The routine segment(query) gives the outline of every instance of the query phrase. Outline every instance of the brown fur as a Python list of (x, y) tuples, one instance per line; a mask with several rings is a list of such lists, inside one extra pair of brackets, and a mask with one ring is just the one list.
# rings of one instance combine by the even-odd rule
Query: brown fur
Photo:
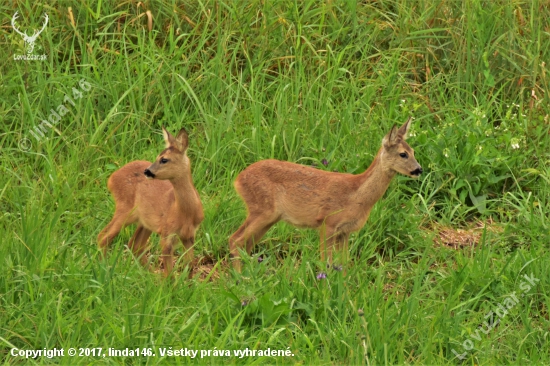
[[(114, 198), (116, 207), (113, 219), (98, 235), (99, 246), (104, 255), (109, 244), (122, 228), (133, 223), (138, 223), (137, 228), (128, 245), (145, 266), (147, 261), (144, 255), (147, 241), (153, 231), (161, 235), (162, 258), (165, 276), (171, 272), (173, 265), (173, 248), (179, 237), (186, 250), (185, 259), (188, 264), (193, 258), (193, 247), (196, 230), (204, 217), (202, 205), (199, 195), (193, 184), (190, 161), (186, 154), (188, 143), (187, 133), (182, 128), (176, 139), (163, 128), (166, 147), (152, 164), (146, 161), (135, 161), (127, 164), (112, 174), (107, 185)], [(154, 179), (148, 179), (145, 172), (154, 175)]]
[[(395, 125), (384, 139), (382, 145), (370, 167), (362, 174), (356, 175), (323, 171), (309, 167), (288, 162), (275, 160), (265, 160), (252, 164), (239, 174), (234, 184), (237, 191), (247, 206), (248, 215), (245, 221), (229, 239), (231, 255), (235, 258), (234, 265), (240, 272), (239, 250), (245, 246), (249, 255), (254, 244), (258, 242), (271, 226), (281, 220), (299, 227), (319, 228), (321, 245), (321, 259), (325, 261), (325, 251), (332, 262), (332, 249), (335, 244), (346, 256), (349, 234), (362, 228), (366, 222), (373, 206), (384, 194), (396, 172), (415, 178), (423, 171), (414, 157), (414, 151), (405, 141), (410, 124), (410, 119), (398, 130)], [(405, 159), (398, 154), (408, 154)]]

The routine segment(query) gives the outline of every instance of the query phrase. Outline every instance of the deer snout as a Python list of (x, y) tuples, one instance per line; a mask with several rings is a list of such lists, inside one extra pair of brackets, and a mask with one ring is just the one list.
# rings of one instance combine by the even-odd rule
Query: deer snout
[(153, 173), (147, 168), (146, 170), (145, 168), (144, 174), (148, 179), (152, 179), (155, 178), (155, 174)]
[(422, 167), (418, 167), (418, 168), (410, 173), (413, 176), (420, 176), (423, 171)]

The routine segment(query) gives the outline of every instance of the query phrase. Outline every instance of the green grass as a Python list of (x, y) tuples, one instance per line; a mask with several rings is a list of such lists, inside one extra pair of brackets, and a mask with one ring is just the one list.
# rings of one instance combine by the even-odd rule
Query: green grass
[[(549, 364), (549, 277), (550, 143), (548, 80), (550, 53), (550, 10), (546, 1), (326, 1), (188, 1), (151, 1), (139, 6), (134, 2), (51, 1), (47, 3), (19, 1), (1, 5), (0, 142), (2, 146), (0, 188), (0, 359), (7, 364), (89, 363), (132, 364), (200, 363), (277, 364), (460, 364), (453, 351), (462, 354), (467, 364)], [(391, 125), (403, 123), (410, 114), (415, 117), (409, 142), (425, 172), (418, 182), (399, 175), (373, 210), (368, 223), (350, 240), (351, 262), (346, 275), (332, 269), (322, 281), (315, 278), (323, 269), (317, 233), (280, 223), (270, 230), (245, 263), (241, 277), (227, 268), (228, 238), (244, 220), (246, 210), (231, 185), (237, 174), (256, 160), (275, 158), (342, 172), (358, 173), (367, 169)], [(101, 262), (95, 238), (110, 219), (115, 206), (106, 188), (108, 175), (131, 160), (153, 160), (163, 147), (160, 126), (175, 132), (184, 126), (190, 133), (190, 152), (195, 182), (207, 215), (197, 234), (196, 256), (213, 258), (214, 268), (209, 281), (177, 275), (171, 282), (143, 269), (124, 247), (133, 231), (126, 228), (114, 242), (108, 259)], [(73, 357), (24, 359), (10, 355), (13, 347), (25, 350), (63, 348), (152, 348), (156, 357)], [(203, 350), (288, 350), (293, 354), (286, 357), (160, 357), (160, 348)], [(25, 53), (22, 38), (11, 29), (10, 18), (18, 9), (20, 29), (39, 28), (45, 11), (51, 20), (37, 40), (34, 54), (47, 54), (46, 61), (15, 61), (12, 55)], [(490, 223), (476, 245), (456, 248), (434, 244), (439, 228), (466, 229), (478, 222)], [(513, 293), (524, 294), (492, 332), (475, 334), (488, 312), (496, 309)], [(68, 112), (38, 142), (30, 132), (63, 103)], [(519, 289), (526, 274), (540, 280), (527, 291)], [(153, 30), (147, 31), (147, 9), (153, 15)], [(158, 255), (158, 237), (152, 237), (154, 256)], [(68, 7), (72, 8), (75, 25), (71, 24)]]

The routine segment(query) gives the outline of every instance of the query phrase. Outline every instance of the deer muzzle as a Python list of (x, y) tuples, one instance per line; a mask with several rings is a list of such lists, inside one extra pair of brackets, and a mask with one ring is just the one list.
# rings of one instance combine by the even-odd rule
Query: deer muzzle
[(144, 174), (148, 179), (152, 179), (155, 178), (155, 174), (150, 171), (149, 169), (145, 169)]
[(410, 173), (413, 176), (420, 176), (422, 173), (423, 172), (422, 167), (420, 167), (418, 168)]

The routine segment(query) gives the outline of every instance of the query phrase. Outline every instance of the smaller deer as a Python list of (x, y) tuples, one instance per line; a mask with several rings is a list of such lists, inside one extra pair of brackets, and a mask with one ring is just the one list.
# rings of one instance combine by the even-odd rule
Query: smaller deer
[(133, 223), (138, 223), (137, 228), (128, 245), (144, 266), (148, 263), (144, 255), (147, 241), (153, 231), (161, 236), (162, 260), (165, 277), (171, 273), (173, 266), (173, 249), (179, 237), (186, 251), (184, 258), (187, 264), (193, 259), (193, 249), (195, 233), (204, 217), (201, 200), (192, 180), (190, 160), (186, 153), (188, 146), (188, 133), (182, 128), (175, 139), (163, 126), (163, 134), (167, 149), (162, 151), (153, 164), (146, 161), (135, 161), (127, 164), (112, 174), (109, 179), (107, 185), (114, 198), (116, 207), (112, 220), (98, 235), (99, 246), (105, 256), (109, 244), (122, 228)]
[(281, 220), (298, 227), (318, 228), (320, 232), (321, 258), (324, 262), (326, 251), (331, 263), (334, 244), (347, 255), (349, 234), (362, 228), (366, 222), (373, 206), (383, 195), (397, 172), (416, 179), (422, 173), (422, 169), (414, 157), (414, 151), (405, 141), (411, 122), (410, 118), (399, 130), (395, 125), (382, 141), (382, 145), (370, 167), (364, 173), (356, 175), (323, 171), (297, 164), (270, 159), (257, 162), (251, 165), (239, 174), (234, 184), (237, 192), (244, 200), (248, 213), (246, 220), (229, 239), (230, 254), (234, 259), (234, 268), (240, 272), (239, 250), (245, 246), (249, 255), (254, 244), (258, 242), (271, 226)]

